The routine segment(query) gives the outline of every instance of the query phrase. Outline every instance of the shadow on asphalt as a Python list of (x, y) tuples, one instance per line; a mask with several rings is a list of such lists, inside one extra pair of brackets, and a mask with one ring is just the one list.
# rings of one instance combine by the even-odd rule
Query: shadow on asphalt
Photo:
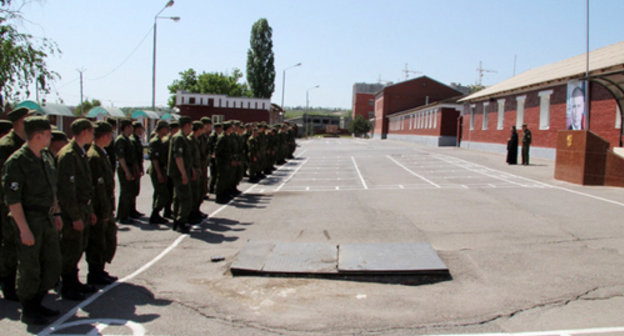
[(233, 200), (231, 201), (229, 205), (238, 208), (247, 209), (251, 208), (260, 209), (264, 209), (270, 202), (272, 196), (262, 194), (246, 193), (238, 196)]
[[(201, 224), (193, 227), (189, 234), (191, 238), (200, 240), (212, 244), (219, 244), (223, 242), (230, 242), (238, 240), (239, 236), (227, 236), (221, 233), (232, 232), (239, 232), (245, 230), (244, 226), (251, 225), (254, 223), (242, 222), (226, 218), (212, 217), (206, 220)], [(236, 227), (238, 226), (242, 226), (244, 227)]]
[(390, 274), (386, 275), (380, 274), (375, 275), (355, 274), (295, 274), (284, 273), (280, 274), (272, 273), (244, 272), (239, 271), (232, 272), (233, 276), (250, 276), (259, 277), (282, 278), (324, 279), (329, 280), (360, 282), (373, 283), (390, 284), (412, 286), (430, 285), (453, 280), (452, 276), (448, 273), (432, 274)]

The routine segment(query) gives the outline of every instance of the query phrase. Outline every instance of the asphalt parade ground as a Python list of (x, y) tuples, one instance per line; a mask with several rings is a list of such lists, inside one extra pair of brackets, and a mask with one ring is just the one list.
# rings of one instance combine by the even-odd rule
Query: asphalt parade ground
[[(241, 183), (243, 194), (226, 205), (205, 201), (201, 209), (211, 217), (185, 235), (171, 231), (168, 225), (149, 225), (146, 218), (136, 224), (119, 226), (117, 255), (107, 270), (121, 279), (82, 302), (62, 301), (53, 291), (44, 303), (63, 312), (57, 321), (45, 328), (28, 328), (19, 321), (18, 303), (1, 301), (0, 335), (38, 334), (43, 335), (408, 335), (434, 334), (441, 335), (624, 335), (624, 190), (619, 188), (578, 186), (553, 179), (554, 161), (534, 159), (530, 166), (506, 166), (504, 155), (454, 148), (437, 148), (387, 140), (331, 139), (300, 140), (295, 157), (258, 184)], [(426, 284), (303, 277), (232, 276), (229, 266), (249, 241), (349, 244), (421, 242), (430, 244), (450, 271), (452, 279)], [(149, 215), (151, 203), (151, 184), (145, 175), (137, 207)], [(85, 281), (87, 265), (82, 260), (80, 276)]]

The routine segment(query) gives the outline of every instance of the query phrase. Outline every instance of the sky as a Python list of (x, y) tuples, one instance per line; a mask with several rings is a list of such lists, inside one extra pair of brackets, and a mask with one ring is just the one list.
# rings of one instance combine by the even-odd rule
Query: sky
[[(156, 106), (165, 106), (170, 95), (167, 88), (185, 70), (192, 68), (199, 72), (216, 72), (231, 73), (235, 67), (245, 72), (251, 27), (259, 18), (266, 18), (272, 29), (276, 76), (272, 102), (281, 105), (283, 73), (286, 68), (284, 106), (305, 106), (308, 92), (310, 106), (352, 109), (352, 88), (354, 83), (400, 82), (406, 79), (404, 71), (407, 63), (410, 78), (425, 75), (443, 83), (475, 84), (478, 79), (477, 69), (481, 61), (485, 70), (482, 84), (492, 85), (532, 68), (549, 64), (584, 53), (586, 48), (586, 0), (394, 0), (390, 1), (350, 0), (228, 0), (175, 0), (174, 5), (164, 10), (160, 16), (179, 16), (178, 22), (166, 19), (157, 19)], [(152, 92), (153, 27), (155, 15), (165, 6), (167, 0), (40, 0), (28, 2), (22, 9), (24, 20), (18, 24), (20, 29), (37, 37), (46, 37), (56, 42), (63, 54), (48, 58), (48, 67), (62, 75), (45, 98), (49, 102), (62, 102), (72, 106), (80, 103), (79, 70), (84, 70), (83, 90), (85, 99), (98, 99), (106, 106), (151, 106)], [(624, 0), (589, 0), (590, 51), (624, 40)], [(300, 62), (300, 67), (288, 68)]]

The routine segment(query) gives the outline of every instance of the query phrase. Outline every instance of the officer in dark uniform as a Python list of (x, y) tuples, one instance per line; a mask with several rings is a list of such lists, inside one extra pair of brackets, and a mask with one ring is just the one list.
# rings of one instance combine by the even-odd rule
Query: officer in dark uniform
[(174, 213), (175, 219), (173, 225), (173, 229), (183, 233), (189, 233), (188, 219), (193, 207), (193, 197), (191, 188), (192, 168), (192, 152), (191, 145), (187, 137), (192, 132), (192, 121), (190, 117), (184, 116), (179, 119), (180, 129), (177, 133), (172, 136), (169, 150), (168, 167), (168, 174), (173, 181), (174, 189), (173, 198), (174, 196)]
[(116, 217), (119, 222), (123, 224), (130, 224), (134, 222), (130, 218), (132, 205), (135, 197), (134, 192), (135, 168), (136, 160), (136, 152), (129, 138), (133, 131), (132, 120), (126, 119), (120, 121), (121, 133), (116, 137), (114, 145), (115, 151), (115, 155), (119, 164), (117, 171), (120, 188), (119, 198)]
[(59, 151), (57, 159), (58, 188), (58, 198), (60, 207), (63, 214), (63, 229), (61, 237), (61, 248), (63, 265), (62, 274), (62, 287), (61, 294), (64, 299), (75, 300), (83, 300), (86, 293), (94, 292), (96, 288), (81, 283), (78, 278), (78, 264), (88, 244), (89, 228), (98, 221), (92, 207), (93, 189), (92, 176), (87, 157), (85, 147), (93, 141), (94, 135), (93, 123), (86, 119), (77, 119), (70, 125), (74, 138)]
[(156, 129), (156, 135), (149, 141), (149, 158), (152, 165), (147, 169), (150, 176), (154, 190), (153, 193), (152, 212), (149, 220), (150, 224), (164, 224), (169, 222), (160, 215), (160, 211), (166, 206), (170, 196), (167, 186), (167, 157), (168, 149), (163, 141), (169, 132), (169, 125), (166, 121), (162, 120), (158, 122)]
[(50, 323), (49, 318), (58, 315), (58, 311), (41, 306), (42, 299), (58, 280), (61, 269), (61, 255), (58, 234), (63, 225), (56, 197), (57, 183), (53, 157), (44, 149), (50, 145), (51, 131), (49, 122), (44, 117), (27, 117), (23, 123), (27, 142), (5, 162), (2, 172), (2, 183), (5, 203), (10, 211), (11, 224), (17, 228), (19, 240), (17, 247), (18, 268), (17, 273), (17, 294), (22, 305), (21, 321), (28, 324), (44, 325)]
[(529, 160), (530, 146), (532, 141), (532, 137), (531, 132), (528, 128), (526, 124), (523, 124), (522, 127), (523, 134), (522, 139), (522, 165), (529, 165)]
[(89, 285), (106, 285), (116, 281), (117, 277), (112, 276), (105, 271), (105, 263), (110, 263), (115, 253), (117, 244), (117, 228), (114, 218), (115, 197), (114, 192), (115, 185), (114, 180), (114, 173), (105, 148), (109, 146), (113, 138), (113, 128), (108, 122), (98, 121), (94, 128), (94, 140), (87, 153), (87, 158), (91, 172), (91, 181), (94, 187), (92, 203), (94, 213), (97, 218), (97, 223), (90, 228), (86, 256), (89, 269), (87, 280)]
[(144, 169), (143, 162), (144, 164), (143, 145), (142, 140), (145, 133), (144, 125), (140, 122), (137, 121), (133, 123), (133, 133), (130, 137), (131, 142), (133, 145), (136, 152), (136, 162), (134, 172), (135, 176), (134, 183), (134, 197), (132, 200), (132, 206), (131, 210), (130, 217), (139, 219), (145, 215), (136, 209), (136, 199), (140, 192), (140, 182), (141, 178), (144, 174)]
[[(0, 275), (3, 294), (4, 299), (17, 301), (17, 297), (15, 290), (15, 280), (17, 268), (17, 233), (16, 229), (13, 225), (9, 225), (8, 209), (4, 203), (0, 201)], [(13, 129), (6, 135), (0, 139), (0, 169), (3, 166), (7, 159), (25, 143), (25, 135), (23, 122), (25, 117), (33, 112), (24, 107), (19, 107), (9, 112), (8, 116), (13, 125)]]

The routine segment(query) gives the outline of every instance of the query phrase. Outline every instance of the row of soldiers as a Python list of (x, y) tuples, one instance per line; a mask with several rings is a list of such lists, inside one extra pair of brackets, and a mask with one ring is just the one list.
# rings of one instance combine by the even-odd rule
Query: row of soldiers
[[(273, 171), (275, 164), (283, 164), (287, 158), (291, 158), (296, 147), (295, 140), (296, 130), (287, 125), (278, 125), (270, 127), (263, 122), (243, 125), (238, 120), (212, 124), (211, 118), (205, 117), (198, 121), (193, 121), (188, 117), (181, 117), (179, 121), (168, 124), (164, 121), (160, 121), (150, 138), (148, 156), (152, 164), (148, 170), (154, 188), (153, 205), (149, 223), (156, 224), (167, 223), (166, 217), (173, 219), (173, 229), (182, 232), (188, 232), (191, 225), (199, 223), (208, 216), (200, 211), (200, 207), (203, 201), (208, 199), (208, 193), (215, 193), (215, 203), (225, 204), (241, 192), (237, 187), (244, 177), (248, 176), (250, 182), (255, 183)], [(126, 213), (118, 211), (118, 216), (121, 222), (130, 220), (122, 216)], [(121, 154), (115, 141), (116, 153)], [(122, 196), (120, 195), (120, 210), (122, 207)], [(127, 215), (133, 217), (131, 209)], [(120, 191), (124, 193), (123, 183)], [(127, 202), (129, 209), (132, 202)]]
[[(93, 123), (85, 119), (78, 119), (70, 125), (74, 136), (70, 142), (61, 132), (53, 132), (48, 119), (40, 116), (28, 116), (34, 112), (24, 108), (18, 108), (8, 113), (9, 118), (13, 123), (13, 129), (0, 140), (0, 162), (2, 166), (2, 203), (0, 207), (2, 239), (0, 262), (0, 272), (4, 299), (19, 300), (22, 306), (21, 321), (30, 324), (46, 324), (60, 313), (41, 304), (48, 291), (60, 282), (60, 294), (66, 300), (84, 300), (88, 294), (97, 291), (96, 285), (107, 285), (118, 279), (104, 271), (104, 264), (112, 262), (117, 246), (117, 226), (114, 220), (114, 186), (113, 169), (104, 149), (113, 141), (113, 128), (108, 122)], [(87, 285), (78, 280), (78, 263), (84, 254), (88, 265)]]
[[(45, 324), (59, 312), (41, 305), (44, 295), (61, 280), (60, 292), (63, 299), (80, 300), (96, 290), (95, 285), (107, 285), (117, 280), (104, 270), (104, 265), (111, 262), (116, 251), (117, 221), (127, 224), (144, 215), (136, 210), (136, 198), (140, 191), (140, 180), (144, 170), (142, 137), (145, 131), (141, 123), (121, 119), (119, 134), (113, 142), (115, 122), (93, 122), (79, 118), (71, 126), (74, 137), (69, 141), (64, 133), (53, 129), (45, 118), (27, 116), (33, 112), (19, 107), (8, 114), (14, 128), (0, 139), (0, 164), (2, 168), (2, 201), (0, 207), (1, 238), (0, 273), (4, 299), (19, 300), (22, 304), (22, 320), (26, 323)], [(249, 176), (249, 182), (257, 182), (293, 155), (295, 130), (287, 125), (268, 126), (264, 123), (242, 125), (237, 121), (212, 124), (209, 118), (196, 121), (184, 116), (171, 124), (161, 121), (150, 136), (148, 158), (151, 164), (147, 171), (154, 186), (154, 193), (150, 223), (157, 224), (169, 222), (159, 214), (164, 209), (164, 217), (174, 218), (173, 229), (188, 233), (190, 225), (199, 223), (207, 216), (199, 210), (208, 193), (216, 193), (216, 203), (226, 203), (241, 192), (236, 188), (244, 176)], [(88, 266), (87, 285), (78, 280), (78, 263), (84, 253)], [(120, 188), (120, 195), (115, 218), (114, 179), (116, 167)]]

